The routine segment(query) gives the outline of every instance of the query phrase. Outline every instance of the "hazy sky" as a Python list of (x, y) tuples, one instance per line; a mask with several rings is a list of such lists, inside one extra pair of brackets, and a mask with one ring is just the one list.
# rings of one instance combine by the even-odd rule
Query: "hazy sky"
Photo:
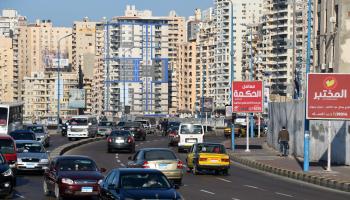
[(148, 9), (153, 11), (153, 15), (158, 16), (167, 16), (171, 10), (175, 10), (179, 16), (183, 16), (187, 17), (193, 15), (194, 9), (199, 8), (203, 10), (207, 9), (209, 7), (213, 6), (213, 0), (0, 0), (0, 10), (6, 8), (10, 8), (18, 10), (19, 14), (27, 17), (30, 22), (34, 22), (37, 19), (51, 19), (56, 26), (71, 26), (74, 20), (80, 20), (86, 16), (93, 20), (99, 20), (104, 16), (109, 19), (114, 16), (119, 16), (124, 15), (124, 12), (126, 5), (135, 5), (138, 10)]

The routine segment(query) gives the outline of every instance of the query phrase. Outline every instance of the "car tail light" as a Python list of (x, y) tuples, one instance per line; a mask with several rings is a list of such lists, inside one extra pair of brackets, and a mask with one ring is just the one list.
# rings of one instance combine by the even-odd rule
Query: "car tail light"
[(141, 131), (141, 129), (139, 128), (137, 129), (135, 130), (137, 131)]
[(207, 161), (207, 158), (199, 158), (199, 161)]
[(129, 137), (127, 141), (128, 143), (132, 143), (133, 142), (133, 138), (131, 137)]
[(180, 169), (184, 168), (183, 167), (183, 163), (180, 159), (177, 164), (177, 168)]
[(228, 162), (231, 161), (227, 158), (222, 158), (221, 161), (224, 162)]
[(112, 138), (108, 137), (107, 141), (110, 143), (112, 142)]
[(142, 166), (142, 168), (150, 168), (149, 163), (146, 161), (145, 160)]

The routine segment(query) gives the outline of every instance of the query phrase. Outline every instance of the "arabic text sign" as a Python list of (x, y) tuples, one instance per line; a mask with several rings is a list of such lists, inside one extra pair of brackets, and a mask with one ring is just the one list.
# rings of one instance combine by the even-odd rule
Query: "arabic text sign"
[(350, 74), (341, 74), (331, 73), (315, 74), (313, 73), (308, 75), (307, 104), (307, 119), (350, 119), (350, 85), (348, 82), (350, 79)]
[(232, 84), (232, 111), (236, 113), (246, 113), (259, 112), (263, 112), (263, 85), (262, 81), (234, 81)]

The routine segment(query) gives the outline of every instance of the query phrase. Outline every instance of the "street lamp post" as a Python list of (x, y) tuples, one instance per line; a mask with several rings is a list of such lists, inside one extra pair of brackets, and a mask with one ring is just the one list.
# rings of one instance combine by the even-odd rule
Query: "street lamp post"
[(59, 131), (60, 119), (60, 44), (61, 40), (62, 40), (72, 35), (72, 33), (67, 35), (66, 35), (62, 37), (58, 40), (58, 44), (57, 57), (57, 75), (57, 131)]
[[(231, 5), (231, 15), (230, 19), (231, 23), (231, 40), (230, 53), (231, 63), (230, 68), (231, 74), (230, 87), (231, 85), (230, 95), (230, 99), (231, 109), (233, 109), (233, 100), (232, 102), (233, 96), (233, 89), (232, 85), (234, 80), (234, 37), (233, 39), (234, 35), (233, 12), (233, 4), (232, 0), (230, 1), (229, 1)], [(235, 127), (234, 123), (234, 119), (232, 119), (232, 120), (231, 127), (231, 150), (234, 151), (235, 147), (235, 133), (234, 131)], [(232, 117), (233, 118), (234, 113), (232, 113)]]

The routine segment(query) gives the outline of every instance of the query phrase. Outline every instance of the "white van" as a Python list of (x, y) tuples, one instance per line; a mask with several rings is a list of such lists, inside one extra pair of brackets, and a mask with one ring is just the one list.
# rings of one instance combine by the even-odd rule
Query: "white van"
[(82, 115), (80, 116), (76, 116), (71, 118), (68, 126), (67, 135), (68, 139), (71, 140), (74, 138), (83, 138), (94, 137), (97, 135), (98, 129), (98, 123), (97, 118), (93, 116)]
[(181, 123), (179, 127), (178, 136), (179, 134), (178, 151), (181, 152), (184, 150), (189, 150), (193, 144), (198, 143), (202, 143), (203, 141), (204, 133), (204, 129), (202, 125), (201, 124)]

